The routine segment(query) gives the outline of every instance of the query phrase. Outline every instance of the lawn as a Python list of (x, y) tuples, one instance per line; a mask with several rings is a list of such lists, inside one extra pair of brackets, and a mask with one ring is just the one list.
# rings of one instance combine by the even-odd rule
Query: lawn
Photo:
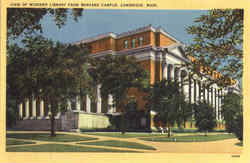
[(136, 152), (138, 151), (124, 150), (109, 149), (99, 148), (90, 147), (78, 146), (71, 145), (55, 144), (44, 144), (42, 145), (37, 145), (25, 147), (8, 147), (6, 151), (9, 152)]
[(12, 145), (18, 145), (31, 144), (36, 144), (33, 142), (27, 141), (23, 141), (17, 140), (7, 139), (6, 144), (7, 146)]
[(46, 133), (17, 133), (13, 134), (11, 133), (12, 134), (7, 134), (7, 138), (25, 139), (33, 140), (46, 141), (63, 142), (69, 142), (80, 141), (97, 140), (97, 138), (93, 138), (85, 136), (80, 136), (65, 134), (57, 134), (57, 136), (55, 137), (50, 137), (50, 135)]
[(195, 135), (179, 136), (173, 136), (169, 138), (165, 136), (166, 137), (157, 137), (145, 138), (141, 138), (139, 139), (147, 141), (164, 142), (202, 142), (215, 141), (219, 140), (230, 139), (235, 138), (235, 136), (231, 134), (218, 134), (216, 135), (210, 135), (206, 136), (202, 135)]
[(110, 137), (123, 138), (130, 138), (145, 137), (159, 136), (163, 136), (159, 133), (155, 134), (147, 133), (128, 133), (122, 134), (119, 132), (108, 132), (104, 133), (106, 132), (97, 133), (93, 132), (94, 133), (89, 132), (87, 133), (82, 133), (88, 135), (104, 136)]
[(132, 142), (122, 141), (112, 140), (108, 140), (107, 141), (103, 141), (87, 142), (78, 143), (81, 144), (93, 145), (100, 146), (107, 146), (116, 147), (127, 148), (138, 149), (153, 150), (157, 150), (154, 147), (138, 143)]

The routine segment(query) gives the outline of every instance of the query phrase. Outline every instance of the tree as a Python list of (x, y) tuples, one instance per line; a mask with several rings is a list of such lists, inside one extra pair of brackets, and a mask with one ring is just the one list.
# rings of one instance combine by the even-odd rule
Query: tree
[[(224, 118), (226, 127), (226, 129), (229, 133), (233, 133), (241, 140), (242, 140), (243, 119), (242, 117), (243, 113), (242, 100), (242, 96), (239, 95), (234, 93), (229, 93), (225, 96), (224, 97), (222, 103), (223, 103), (222, 108), (222, 114)], [(241, 120), (242, 122), (240, 122)]]
[(123, 122), (124, 124), (122, 126), (124, 125), (124, 128), (128, 128), (126, 127), (130, 126), (130, 128), (136, 128), (133, 126), (137, 126), (137, 115), (139, 111), (138, 104), (137, 106), (136, 98), (132, 96), (128, 98), (128, 101), (126, 105), (125, 104), (124, 113), (123, 112), (125, 119)]
[(235, 120), (235, 129), (234, 127), (233, 132), (237, 137), (240, 141), (243, 141), (243, 114), (242, 111), (239, 115), (238, 113)]
[(157, 112), (157, 117), (155, 117), (165, 125), (166, 124), (168, 131), (168, 135), (170, 138), (171, 132), (171, 128), (176, 122), (179, 123), (183, 122), (192, 114), (184, 114), (183, 111), (185, 109), (184, 106), (186, 106), (185, 98), (183, 93), (182, 92), (179, 87), (179, 83), (175, 81), (167, 80), (162, 80), (158, 82), (157, 82), (153, 85), (151, 87), (148, 91), (147, 101), (147, 105), (148, 109), (153, 110)]
[(67, 20), (69, 13), (73, 16), (73, 17), (76, 22), (81, 15), (82, 17), (82, 13), (83, 9), (77, 9), (77, 8), (69, 10), (70, 9), (59, 8), (55, 9), (51, 8), (8, 8), (7, 11), (7, 31), (9, 40), (11, 38), (15, 39), (16, 38), (22, 34), (27, 35), (37, 32), (43, 32), (42, 28), (41, 21), (44, 17), (47, 14), (51, 14), (49, 15), (54, 16), (54, 22), (55, 20), (57, 26), (60, 27), (64, 25)]
[(207, 136), (207, 132), (212, 130), (212, 129), (216, 127), (216, 120), (213, 107), (208, 104), (205, 102), (201, 102), (198, 104), (192, 104), (194, 105), (195, 115), (195, 125), (201, 132), (205, 132), (206, 137)]
[[(125, 106), (129, 98), (128, 91), (132, 88), (143, 89), (148, 83), (148, 75), (146, 71), (136, 62), (136, 58), (132, 56), (127, 56), (123, 55), (119, 56), (107, 55), (102, 58), (93, 58), (90, 62), (90, 67), (89, 71), (91, 75), (95, 81), (97, 85), (101, 85), (100, 89), (102, 98), (112, 94), (114, 102), (114, 106), (121, 109), (122, 117), (121, 123), (124, 124), (125, 120), (124, 114), (125, 110)], [(125, 125), (122, 125), (122, 133), (125, 133)]]
[[(23, 41), (24, 44), (24, 48), (20, 48), (16, 45), (10, 47), (8, 53), (7, 78), (8, 92), (12, 93), (14, 91), (16, 101), (19, 102), (27, 98), (31, 99), (34, 98), (44, 99), (51, 104), (50, 113), (51, 111), (51, 136), (55, 136), (55, 117), (58, 112), (66, 109), (66, 101), (75, 95), (79, 95), (80, 88), (84, 88), (85, 91), (81, 93), (87, 93), (90, 88), (91, 79), (88, 75), (87, 70), (85, 69), (87, 62), (88, 50), (83, 46), (78, 46), (66, 45), (59, 43), (54, 44), (52, 41), (46, 39), (41, 36), (37, 37), (29, 37)], [(61, 110), (58, 110), (58, 103), (60, 103)]]
[[(194, 20), (196, 25), (189, 26), (187, 29), (188, 34), (194, 35), (193, 43), (190, 44), (186, 49), (186, 54), (192, 58), (193, 62), (188, 64), (188, 65), (194, 72), (200, 76), (203, 76), (208, 74), (212, 74), (213, 71), (219, 72), (224, 75), (213, 79), (212, 82), (216, 82), (221, 85), (230, 84), (229, 79), (241, 79), (242, 75), (242, 60), (243, 54), (242, 52), (243, 40), (242, 36), (243, 32), (243, 9), (214, 9), (209, 11), (208, 10), (208, 14), (202, 15)], [(201, 67), (203, 72), (201, 74)]]

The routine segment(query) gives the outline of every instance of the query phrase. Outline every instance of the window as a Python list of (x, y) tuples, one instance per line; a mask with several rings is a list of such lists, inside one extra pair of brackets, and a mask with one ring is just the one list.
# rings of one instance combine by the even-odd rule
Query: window
[(132, 46), (130, 47), (135, 48), (136, 40), (136, 38), (133, 38), (132, 41), (132, 45), (131, 43)]
[(139, 37), (139, 46), (142, 46), (143, 44), (143, 37)]
[(124, 48), (128, 48), (128, 40), (125, 40), (124, 43)]

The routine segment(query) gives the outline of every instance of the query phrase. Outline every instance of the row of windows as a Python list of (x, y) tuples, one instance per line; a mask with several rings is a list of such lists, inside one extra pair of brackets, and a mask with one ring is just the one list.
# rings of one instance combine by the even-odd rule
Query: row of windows
[[(133, 38), (131, 42), (131, 48), (135, 48), (136, 44), (136, 38)], [(138, 42), (139, 46), (142, 46), (143, 44), (143, 37), (139, 37)], [(128, 40), (125, 40), (124, 43), (124, 48), (128, 48)]]

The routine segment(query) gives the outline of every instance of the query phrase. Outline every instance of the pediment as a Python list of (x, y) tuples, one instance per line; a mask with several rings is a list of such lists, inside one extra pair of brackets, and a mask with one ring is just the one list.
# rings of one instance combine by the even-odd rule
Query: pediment
[(187, 60), (187, 57), (186, 57), (184, 52), (183, 45), (177, 44), (174, 45), (167, 48), (168, 49), (168, 53), (178, 58), (183, 60)]

